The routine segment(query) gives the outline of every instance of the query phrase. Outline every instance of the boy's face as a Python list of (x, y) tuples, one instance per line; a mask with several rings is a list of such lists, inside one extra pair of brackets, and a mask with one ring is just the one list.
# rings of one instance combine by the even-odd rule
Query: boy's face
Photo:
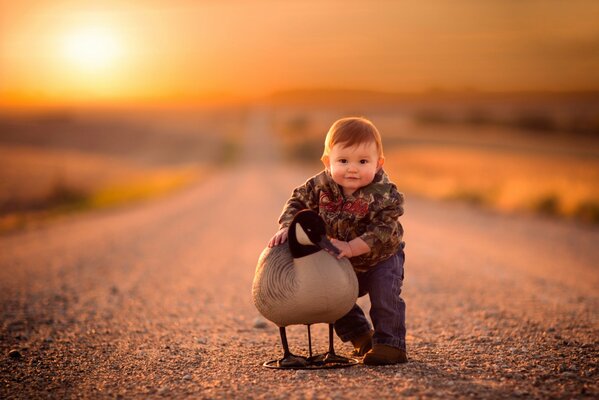
[(350, 195), (358, 189), (369, 184), (373, 181), (375, 175), (382, 166), (384, 161), (384, 158), (379, 158), (375, 142), (369, 142), (358, 145), (345, 147), (341, 144), (337, 144), (332, 147), (328, 156), (323, 158), (323, 162), (325, 166), (330, 172), (334, 181), (342, 187), (345, 195)]

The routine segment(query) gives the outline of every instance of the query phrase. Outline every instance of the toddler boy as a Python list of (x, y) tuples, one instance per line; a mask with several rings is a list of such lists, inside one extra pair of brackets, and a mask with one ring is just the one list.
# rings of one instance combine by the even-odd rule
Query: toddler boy
[(369, 293), (371, 304), (370, 316), (374, 326), (374, 331), (357, 303), (349, 312), (335, 323), (335, 331), (344, 342), (351, 341), (354, 347), (354, 356), (364, 356), (363, 363), (367, 365), (383, 365), (407, 362), (405, 335), (405, 304), (400, 295), (404, 277), (403, 266), (405, 258), (404, 254), (403, 229), (397, 218), (403, 214), (403, 196), (382, 169), (384, 158), (381, 137), (375, 126), (365, 118), (350, 117), (337, 120), (327, 132), (322, 160), (325, 170), (311, 178), (303, 185), (296, 188), (287, 202), (279, 219), (280, 229), (269, 241), (269, 248), (287, 241), (288, 228), (296, 213), (304, 209), (313, 209), (324, 219), (331, 241), (340, 251), (338, 258), (347, 257), (355, 268), (359, 284), (359, 297)]

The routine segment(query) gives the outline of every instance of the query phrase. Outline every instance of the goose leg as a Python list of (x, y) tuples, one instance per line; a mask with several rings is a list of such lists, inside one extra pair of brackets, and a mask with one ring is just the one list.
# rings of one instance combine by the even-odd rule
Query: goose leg
[(310, 326), (308, 323), (307, 327), (308, 333), (309, 351), (309, 359), (311, 359), (313, 355), (312, 353), (311, 336)]
[(307, 325), (308, 333), (309, 354), (308, 361), (309, 365), (316, 366), (323, 365), (324, 356), (326, 356), (323, 354), (317, 355), (313, 355), (313, 353), (311, 341), (311, 328), (310, 330), (311, 325)]
[(307, 366), (307, 360), (303, 357), (294, 355), (290, 352), (286, 335), (285, 327), (280, 327), (280, 334), (284, 352), (283, 358), (278, 361), (280, 367), (294, 368), (303, 367)]
[(333, 331), (334, 325), (329, 323), (329, 349), (325, 356), (323, 360), (325, 364), (330, 363), (348, 363), (351, 361), (347, 358), (342, 356), (336, 355), (334, 348), (334, 340)]

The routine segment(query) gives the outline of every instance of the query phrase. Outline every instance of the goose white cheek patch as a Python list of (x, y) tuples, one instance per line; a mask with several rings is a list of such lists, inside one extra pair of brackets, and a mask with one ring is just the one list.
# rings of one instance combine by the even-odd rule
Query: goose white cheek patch
[(314, 245), (314, 244), (309, 238), (304, 230), (301, 226), (300, 224), (296, 224), (296, 236), (298, 243), (299, 243), (303, 245)]

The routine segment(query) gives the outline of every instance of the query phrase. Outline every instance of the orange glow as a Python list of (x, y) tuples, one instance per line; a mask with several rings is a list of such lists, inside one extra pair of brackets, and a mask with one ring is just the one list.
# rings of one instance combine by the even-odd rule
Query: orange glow
[(66, 34), (64, 46), (65, 55), (69, 61), (85, 70), (93, 70), (104, 69), (108, 67), (120, 56), (121, 48), (117, 38), (108, 30), (101, 27), (85, 27)]
[(496, 91), (523, 90), (578, 90), (599, 89), (599, 56), (593, 42), (599, 35), (599, 2), (579, 0), (570, 2), (432, 1), (383, 2), (375, 6), (367, 1), (326, 0), (321, 2), (256, 0), (251, 2), (236, 0), (222, 2), (182, 0), (171, 4), (153, 1), (119, 1), (87, 2), (60, 0), (49, 2), (0, 0), (0, 106), (73, 103), (181, 102), (228, 97), (254, 97), (285, 89), (326, 87), (367, 89), (387, 91), (421, 91), (439, 87), (449, 89), (473, 88)]

